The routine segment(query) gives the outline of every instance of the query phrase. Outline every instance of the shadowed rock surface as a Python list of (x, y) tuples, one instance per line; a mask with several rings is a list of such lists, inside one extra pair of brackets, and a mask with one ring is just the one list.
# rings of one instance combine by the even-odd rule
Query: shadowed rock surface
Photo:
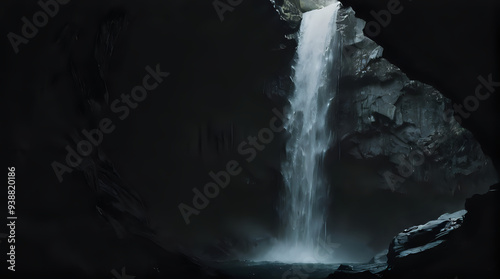
[(387, 255), (387, 269), (382, 271), (367, 265), (356, 265), (357, 271), (347, 271), (340, 268), (328, 278), (479, 278), (497, 278), (499, 271), (497, 264), (500, 256), (498, 249), (499, 242), (497, 236), (500, 231), (497, 221), (500, 216), (500, 197), (499, 184), (495, 184), (486, 194), (476, 195), (466, 201), (464, 210), (449, 214), (444, 214), (437, 219), (430, 221), (425, 224), (406, 229), (395, 237), (390, 245)]

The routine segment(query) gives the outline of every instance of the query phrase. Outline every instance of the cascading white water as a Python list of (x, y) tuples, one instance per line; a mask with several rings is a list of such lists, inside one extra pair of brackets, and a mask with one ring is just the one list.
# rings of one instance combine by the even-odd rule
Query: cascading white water
[(326, 219), (325, 215), (328, 197), (328, 186), (323, 178), (321, 168), (322, 159), (331, 142), (331, 132), (327, 126), (327, 114), (329, 105), (335, 94), (338, 72), (334, 68), (340, 42), (336, 25), (337, 13), (340, 5), (336, 0), (332, 4), (324, 8), (304, 13), (300, 29), (299, 40), (294, 68), (294, 78), (295, 90), (290, 102), (290, 109), (287, 115), (288, 119), (285, 128), (291, 134), (286, 147), (287, 153), (287, 159), (282, 165), (282, 172), (286, 188), (281, 197), (280, 214), (285, 227), (283, 239), (266, 256), (266, 260), (272, 260), (286, 262), (326, 262), (334, 260), (320, 253), (322, 242), (325, 238)]

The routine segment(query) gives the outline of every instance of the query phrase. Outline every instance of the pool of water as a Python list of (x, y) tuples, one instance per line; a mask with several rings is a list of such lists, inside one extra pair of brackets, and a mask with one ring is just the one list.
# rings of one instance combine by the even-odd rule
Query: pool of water
[[(224, 262), (212, 262), (211, 266), (232, 278), (239, 279), (245, 279), (249, 278), (256, 279), (324, 279), (337, 270), (341, 264), (339, 263), (292, 263), (272, 262), (260, 261), (262, 262), (246, 261), (226, 261)], [(373, 273), (377, 273), (382, 271), (387, 267), (386, 263), (345, 263), (343, 264), (352, 270), (350, 272), (358, 272), (369, 271)]]
[(341, 264), (309, 263), (296, 263), (264, 262), (240, 261), (229, 261), (227, 262), (218, 262), (212, 263), (213, 267), (234, 278), (273, 279), (314, 279), (319, 278), (323, 279), (336, 270)]

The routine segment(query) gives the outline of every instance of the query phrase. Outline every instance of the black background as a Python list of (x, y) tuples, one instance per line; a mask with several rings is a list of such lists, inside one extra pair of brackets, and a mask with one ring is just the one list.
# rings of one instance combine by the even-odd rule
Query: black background
[[(279, 228), (276, 203), (281, 185), (280, 164), (283, 154), (285, 135), (280, 135), (251, 163), (246, 164), (234, 146), (268, 126), (274, 107), (282, 108), (283, 103), (271, 100), (262, 92), (267, 81), (288, 70), (295, 45), (284, 36), (292, 31), (282, 21), (268, 0), (246, 0), (221, 22), (210, 1), (73, 1), (60, 7), (59, 13), (15, 54), (6, 36), (10, 32), (20, 33), (22, 16), (30, 18), (39, 8), (35, 1), (4, 1), (0, 4), (2, 69), (1, 81), (2, 95), (2, 168), (16, 166), (17, 186), (17, 274), (80, 274), (81, 278), (111, 277), (110, 270), (127, 266), (128, 273), (139, 276), (151, 271), (151, 266), (166, 265), (172, 274), (191, 270), (189, 260), (178, 260), (177, 252), (197, 253), (224, 237), (248, 238), (273, 235)], [(495, 1), (414, 1), (403, 1), (405, 13), (397, 17), (374, 40), (385, 48), (384, 56), (413, 78), (433, 85), (453, 101), (460, 103), (476, 89), (478, 75), (499, 77), (499, 4)], [(390, 237), (408, 226), (425, 222), (445, 211), (459, 209), (466, 197), (457, 197), (450, 201), (431, 194), (414, 200), (395, 195), (390, 196), (355, 189), (340, 191), (343, 198), (332, 211), (339, 220), (335, 227), (347, 249), (346, 259), (367, 260), (376, 252), (387, 247)], [(91, 129), (102, 117), (111, 117), (117, 129), (105, 137), (101, 151), (113, 165), (123, 185), (140, 196), (139, 210), (160, 244), (132, 232), (122, 240), (95, 207), (100, 204), (99, 192), (88, 185), (81, 170), (65, 175), (61, 184), (50, 167), (53, 160), (64, 162), (66, 144), (74, 144), (72, 137), (84, 128)], [(190, 226), (185, 225), (177, 207), (180, 202), (191, 203), (193, 186), (200, 188), (210, 181), (209, 172), (222, 170), (227, 162), (234, 159), (243, 163), (244, 171), (198, 216), (193, 216)], [(111, 101), (141, 83), (147, 65), (158, 65), (171, 75), (135, 109), (127, 119), (121, 121), (105, 106), (104, 95), (107, 89)], [(498, 94), (494, 94), (465, 123), (498, 167)], [(97, 36), (103, 23), (117, 15), (124, 15), (127, 24), (117, 37), (112, 54), (107, 57), (104, 78), (100, 77), (96, 57)], [(339, 181), (359, 180), (344, 185), (370, 183), (371, 177), (362, 166), (349, 166), (349, 172), (337, 171)], [(352, 5), (359, 17), (370, 20), (369, 11), (382, 9), (387, 1), (346, 1), (344, 5)], [(99, 100), (101, 111), (91, 111), (87, 99)], [(234, 136), (230, 145), (224, 139), (232, 129)], [(401, 218), (392, 219), (390, 212), (401, 212)], [(75, 82), (74, 70), (82, 83)], [(2, 240), (1, 254), (6, 250)], [(144, 228), (134, 223), (133, 228)]]

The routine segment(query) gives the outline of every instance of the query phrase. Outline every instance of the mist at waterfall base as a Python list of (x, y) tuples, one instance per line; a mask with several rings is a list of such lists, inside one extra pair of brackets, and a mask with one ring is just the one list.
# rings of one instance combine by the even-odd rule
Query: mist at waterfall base
[(269, 251), (254, 260), (269, 261), (311, 263), (320, 262), (335, 262), (334, 250), (330, 247), (326, 225), (326, 215), (329, 197), (329, 186), (323, 175), (322, 162), (325, 154), (333, 140), (334, 135), (327, 122), (327, 116), (330, 104), (334, 97), (338, 79), (333, 68), (338, 57), (340, 40), (337, 35), (336, 24), (337, 14), (340, 4), (336, 1), (324, 8), (304, 13), (300, 28), (293, 80), (295, 88), (294, 92), (290, 99), (290, 105), (285, 126), (286, 131), (290, 134), (286, 147), (286, 158), (282, 165), (282, 171), (285, 187), (280, 196), (279, 213), (283, 229), (279, 238), (272, 243)]

